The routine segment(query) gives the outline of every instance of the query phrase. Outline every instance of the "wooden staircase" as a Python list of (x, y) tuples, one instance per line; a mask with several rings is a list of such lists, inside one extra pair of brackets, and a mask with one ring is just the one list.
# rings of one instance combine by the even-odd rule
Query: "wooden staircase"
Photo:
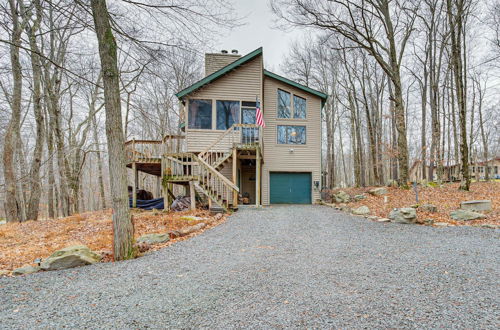
[[(239, 148), (247, 149), (254, 148), (259, 152), (259, 142), (257, 134), (243, 134), (244, 129), (260, 130), (256, 125), (236, 124), (223, 133), (210, 145), (198, 154), (186, 152), (187, 153), (179, 153), (165, 154), (162, 158), (162, 169), (164, 184), (169, 183), (188, 183), (192, 181), (198, 190), (201, 190), (211, 201), (221, 207), (226, 211), (237, 206), (237, 202), (239, 190), (238, 186), (222, 174), (220, 171), (232, 158)], [(234, 173), (233, 181), (236, 177)]]

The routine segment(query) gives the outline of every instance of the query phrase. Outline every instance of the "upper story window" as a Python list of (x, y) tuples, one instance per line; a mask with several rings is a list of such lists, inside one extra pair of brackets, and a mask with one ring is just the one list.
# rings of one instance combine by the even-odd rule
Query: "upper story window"
[[(289, 119), (287, 118), (300, 119), (305, 119), (307, 111), (306, 110), (306, 99), (296, 95), (293, 95), (293, 106), (292, 103), (292, 94), (288, 92), (278, 89), (277, 115), (277, 118), (282, 118)], [(291, 110), (293, 107), (293, 113)]]
[(299, 119), (305, 119), (306, 117), (306, 99), (298, 96), (294, 95), (293, 101), (294, 113), (294, 118)]
[(278, 89), (278, 96), (277, 117), (280, 118), (291, 118), (291, 94), (285, 91)]
[(278, 144), (306, 144), (306, 126), (286, 125), (277, 125), (277, 140)]
[(189, 99), (188, 118), (188, 128), (195, 129), (212, 129), (212, 100)]
[(218, 130), (226, 130), (230, 128), (234, 124), (240, 123), (240, 101), (224, 101), (216, 100), (217, 116), (217, 126), (216, 126)]

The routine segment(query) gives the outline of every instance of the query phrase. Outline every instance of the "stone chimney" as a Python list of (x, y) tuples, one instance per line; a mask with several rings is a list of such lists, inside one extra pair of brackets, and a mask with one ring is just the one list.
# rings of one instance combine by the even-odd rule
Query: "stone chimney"
[(241, 57), (241, 55), (239, 55), (237, 50), (233, 50), (230, 55), (227, 50), (223, 50), (219, 53), (209, 53), (205, 54), (205, 77), (213, 73), (230, 64), (235, 61)]

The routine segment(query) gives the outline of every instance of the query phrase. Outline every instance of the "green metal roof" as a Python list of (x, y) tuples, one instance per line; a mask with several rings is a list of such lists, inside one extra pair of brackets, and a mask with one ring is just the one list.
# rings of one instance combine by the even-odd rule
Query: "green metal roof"
[(282, 82), (288, 84), (304, 91), (320, 97), (324, 103), (328, 97), (327, 94), (321, 92), (295, 82), (291, 80), (271, 72), (266, 70), (264, 70), (264, 75), (273, 78)]
[(232, 70), (249, 61), (262, 54), (262, 47), (261, 47), (242, 57), (230, 64), (215, 72), (200, 80), (194, 84), (187, 88), (177, 93), (176, 95), (179, 99), (193, 92), (207, 84), (219, 78), (227, 73)]

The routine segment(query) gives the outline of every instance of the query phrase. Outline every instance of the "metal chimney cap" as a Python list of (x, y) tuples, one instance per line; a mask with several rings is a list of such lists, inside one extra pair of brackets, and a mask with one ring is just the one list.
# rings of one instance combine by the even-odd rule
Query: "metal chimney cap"
[(221, 49), (221, 53), (224, 54), (228, 54), (228, 51), (223, 49), (222, 51)]
[(233, 54), (238, 54), (238, 50), (236, 49), (234, 49), (230, 52)]

